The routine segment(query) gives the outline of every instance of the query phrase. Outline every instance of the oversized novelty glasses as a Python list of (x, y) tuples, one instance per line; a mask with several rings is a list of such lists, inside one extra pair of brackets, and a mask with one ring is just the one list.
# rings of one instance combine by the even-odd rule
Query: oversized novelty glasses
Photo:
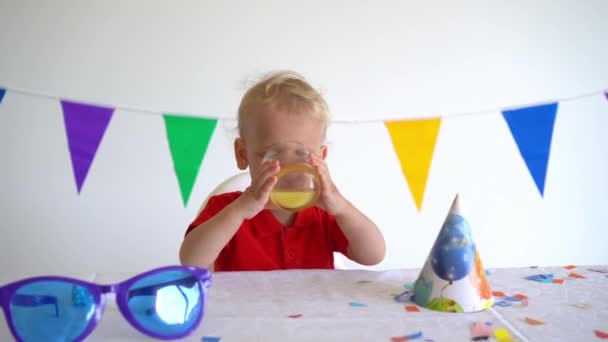
[(195, 330), (203, 317), (208, 288), (211, 282), (211, 274), (208, 270), (187, 266), (170, 266), (149, 271), (117, 284), (111, 285), (100, 285), (70, 278), (50, 276), (36, 277), (22, 280), (0, 287), (0, 303), (13, 336), (19, 341), (81, 341), (92, 332), (100, 320), (105, 308), (105, 293), (115, 293), (119, 310), (129, 323), (139, 331), (149, 336), (161, 339), (174, 339), (183, 337)]

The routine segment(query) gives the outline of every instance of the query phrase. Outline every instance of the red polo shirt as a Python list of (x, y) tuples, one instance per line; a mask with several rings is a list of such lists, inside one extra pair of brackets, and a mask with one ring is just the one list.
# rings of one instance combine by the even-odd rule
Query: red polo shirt
[[(312, 206), (297, 213), (293, 225), (289, 227), (284, 227), (269, 210), (264, 210), (251, 219), (245, 220), (237, 232), (226, 245), (220, 253), (214, 264), (215, 271), (242, 271), (265, 270), (294, 269), (334, 269), (333, 251), (346, 255), (348, 241), (338, 226), (334, 217), (321, 209)], [(186, 235), (201, 224), (212, 217), (240, 196), (243, 192), (232, 192), (211, 197), (203, 210), (187, 229)]]

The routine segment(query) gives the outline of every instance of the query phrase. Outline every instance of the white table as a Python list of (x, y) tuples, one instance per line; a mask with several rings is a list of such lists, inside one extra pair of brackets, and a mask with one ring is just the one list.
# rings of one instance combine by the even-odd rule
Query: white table
[[(494, 328), (507, 328), (516, 341), (601, 341), (594, 335), (594, 330), (608, 331), (608, 274), (590, 271), (587, 267), (580, 266), (572, 271), (561, 267), (492, 269), (489, 278), (493, 291), (501, 291), (508, 295), (523, 294), (528, 297), (528, 307), (494, 307), (482, 312), (458, 314), (437, 312), (424, 309), (419, 312), (407, 312), (403, 307), (412, 303), (397, 303), (392, 295), (403, 292), (405, 284), (413, 284), (420, 270), (365, 271), (361, 270), (296, 270), (286, 271), (214, 273), (205, 318), (198, 330), (183, 340), (188, 341), (201, 341), (203, 336), (220, 337), (222, 342), (240, 341), (391, 341), (391, 337), (403, 336), (422, 331), (424, 337), (415, 341), (471, 341), (471, 325), (476, 321), (491, 322)], [(87, 341), (151, 341), (130, 327), (117, 310), (112, 303), (98, 327)], [(525, 280), (526, 275), (552, 272), (556, 277), (565, 279), (563, 284), (543, 283)], [(93, 280), (99, 283), (114, 283), (129, 277), (133, 274), (96, 274)], [(10, 341), (10, 335), (4, 321), (0, 325), (0, 341)], [(525, 322), (527, 316), (547, 324), (534, 326)], [(571, 271), (583, 275), (586, 279), (574, 279), (567, 276)], [(359, 303), (367, 306), (353, 306), (349, 303)], [(296, 318), (289, 315), (302, 315)]]

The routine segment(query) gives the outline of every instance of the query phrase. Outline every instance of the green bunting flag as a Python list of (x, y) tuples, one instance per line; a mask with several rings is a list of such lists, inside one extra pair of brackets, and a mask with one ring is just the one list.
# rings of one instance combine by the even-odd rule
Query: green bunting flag
[(217, 123), (217, 119), (211, 119), (182, 116), (171, 114), (163, 114), (166, 128), (169, 146), (184, 205), (187, 206), (189, 198), (201, 164), (207, 150), (212, 135)]

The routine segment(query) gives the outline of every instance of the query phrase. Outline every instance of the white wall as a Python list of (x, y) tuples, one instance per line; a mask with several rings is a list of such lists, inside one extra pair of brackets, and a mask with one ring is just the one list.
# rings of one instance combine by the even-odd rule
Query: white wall
[[(375, 268), (421, 267), (455, 193), (459, 191), (484, 262), (488, 267), (608, 263), (608, 209), (608, 103), (598, 92), (608, 87), (608, 1), (497, 1), (491, 2), (319, 1), (292, 2), (278, 1), (59, 1), (49, 2), (0, 0), (0, 86), (93, 103), (143, 109), (149, 112), (116, 111), (79, 197), (76, 192), (59, 101), (7, 92), (0, 109), (0, 269), (36, 273), (111, 271), (137, 271), (178, 261), (177, 253), (184, 231), (205, 196), (218, 182), (237, 171), (232, 158), (233, 117), (246, 80), (270, 69), (291, 68), (300, 72), (325, 93), (335, 121), (373, 120), (358, 124), (333, 123), (329, 133), (331, 172), (341, 191), (380, 225), (388, 242), (387, 260)], [(540, 196), (499, 111), (505, 107), (571, 97), (589, 92), (597, 95), (559, 104), (544, 198)], [(444, 115), (421, 213), (417, 212), (382, 120)], [(188, 208), (183, 207), (169, 152), (162, 118), (161, 111), (227, 118), (219, 124), (195, 184)], [(457, 117), (450, 114), (481, 111), (485, 114)]]

